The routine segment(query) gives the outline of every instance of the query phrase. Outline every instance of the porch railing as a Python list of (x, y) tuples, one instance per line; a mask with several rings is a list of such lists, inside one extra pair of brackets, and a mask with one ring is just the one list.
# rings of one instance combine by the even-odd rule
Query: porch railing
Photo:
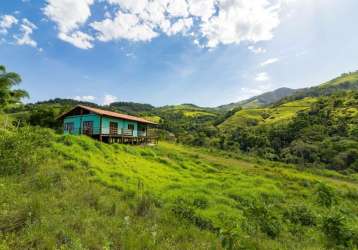
[(64, 133), (69, 134), (75, 134), (96, 135), (112, 135), (127, 136), (148, 137), (154, 137), (153, 133), (149, 131), (144, 131), (138, 130), (136, 131), (131, 129), (117, 128), (102, 128), (102, 131), (100, 127), (82, 127), (80, 128), (64, 128)]

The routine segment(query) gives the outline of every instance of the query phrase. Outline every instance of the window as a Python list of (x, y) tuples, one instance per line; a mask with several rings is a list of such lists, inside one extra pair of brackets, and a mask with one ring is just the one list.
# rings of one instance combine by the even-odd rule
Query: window
[(72, 133), (74, 130), (74, 123), (72, 122), (67, 122), (69, 123), (65, 123), (64, 126), (64, 130), (68, 132), (68, 133)]
[(94, 134), (93, 133), (93, 122), (91, 121), (87, 121), (83, 122), (83, 134), (90, 135)]
[(128, 124), (128, 129), (130, 130), (134, 130), (134, 124)]
[(110, 122), (110, 134), (118, 134), (118, 123), (116, 122)]

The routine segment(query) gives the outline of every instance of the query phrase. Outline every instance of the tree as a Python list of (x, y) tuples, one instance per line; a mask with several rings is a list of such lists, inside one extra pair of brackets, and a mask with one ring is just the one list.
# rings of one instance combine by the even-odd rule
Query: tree
[(17, 73), (11, 72), (7, 72), (5, 66), (0, 65), (0, 110), (3, 109), (7, 106), (12, 104), (16, 104), (20, 103), (21, 99), (25, 97), (29, 97), (28, 93), (24, 90), (18, 89), (13, 89), (14, 86), (20, 84), (21, 80), (21, 78)]

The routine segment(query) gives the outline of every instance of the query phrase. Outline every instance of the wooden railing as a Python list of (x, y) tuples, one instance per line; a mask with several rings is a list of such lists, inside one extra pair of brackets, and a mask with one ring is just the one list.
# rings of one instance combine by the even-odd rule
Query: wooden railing
[[(83, 128), (70, 128), (64, 129), (64, 132), (70, 134), (77, 134), (96, 135), (101, 135), (99, 134), (106, 135), (114, 135), (131, 136), (135, 136), (135, 132), (134, 130), (121, 128), (120, 129), (114, 128), (102, 128), (102, 130), (98, 127), (89, 127), (85, 128), (81, 127)], [(137, 131), (136, 136), (141, 137), (146, 137), (147, 133), (144, 131)]]

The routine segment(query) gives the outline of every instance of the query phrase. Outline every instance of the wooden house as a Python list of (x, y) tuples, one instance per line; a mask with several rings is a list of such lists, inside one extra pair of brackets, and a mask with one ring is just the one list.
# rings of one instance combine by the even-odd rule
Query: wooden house
[(105, 142), (112, 143), (114, 142), (138, 144), (143, 143), (156, 143), (158, 138), (154, 135), (153, 130), (157, 124), (142, 118), (110, 111), (95, 108), (82, 105), (78, 105), (58, 118), (63, 120), (63, 124), (64, 134), (70, 134), (79, 135), (84, 134)]

